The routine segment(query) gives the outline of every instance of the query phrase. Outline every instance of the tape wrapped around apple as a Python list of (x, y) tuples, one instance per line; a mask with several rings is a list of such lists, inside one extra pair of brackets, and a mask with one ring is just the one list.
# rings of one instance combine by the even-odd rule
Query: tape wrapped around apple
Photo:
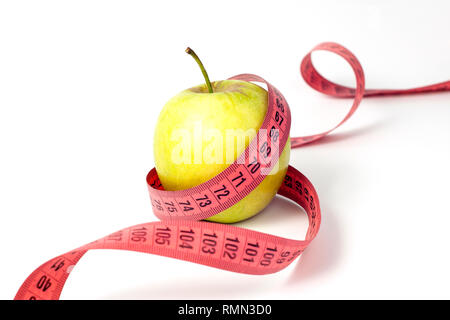
[[(203, 65), (198, 57), (192, 49), (187, 48), (186, 52), (196, 60), (205, 78), (205, 83), (180, 92), (166, 103), (159, 116), (155, 130), (154, 145), (155, 166), (160, 180), (165, 190), (181, 190), (194, 187), (209, 180), (227, 168), (244, 151), (263, 123), (268, 107), (267, 91), (254, 83), (236, 80), (226, 80), (211, 82)], [(280, 187), (288, 167), (290, 151), (290, 141), (289, 139), (280, 155), (278, 164), (253, 191), (240, 201), (229, 208), (207, 219), (214, 222), (229, 223), (237, 222), (250, 218), (265, 208), (271, 201)]]

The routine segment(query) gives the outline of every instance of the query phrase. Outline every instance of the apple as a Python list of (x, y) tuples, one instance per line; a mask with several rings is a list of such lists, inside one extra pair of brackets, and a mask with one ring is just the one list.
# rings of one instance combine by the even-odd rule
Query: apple
[[(206, 83), (183, 91), (172, 98), (165, 104), (158, 118), (154, 138), (154, 148), (155, 166), (162, 185), (167, 190), (180, 190), (193, 187), (209, 180), (227, 168), (243, 152), (262, 124), (267, 111), (267, 91), (261, 87), (250, 82), (234, 80), (226, 80), (211, 82), (199, 58), (189, 47), (186, 52), (191, 54), (201, 68)], [(240, 201), (224, 211), (207, 219), (207, 220), (224, 223), (233, 223), (252, 217), (266, 207), (274, 197), (282, 182), (286, 173), (289, 161), (290, 147), (289, 139), (280, 155), (278, 168), (274, 168), (254, 190)], [(231, 136), (237, 139), (226, 139)]]

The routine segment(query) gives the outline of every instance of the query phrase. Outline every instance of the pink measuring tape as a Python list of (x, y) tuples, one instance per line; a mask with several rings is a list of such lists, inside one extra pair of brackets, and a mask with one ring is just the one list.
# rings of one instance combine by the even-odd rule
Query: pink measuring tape
[[(228, 225), (208, 222), (198, 221), (213, 216), (237, 203), (258, 186), (266, 176), (261, 171), (265, 166), (273, 166), (278, 160), (278, 153), (273, 153), (267, 157), (265, 150), (255, 148), (251, 142), (248, 147), (232, 165), (209, 181), (190, 189), (175, 191), (165, 191), (160, 183), (156, 170), (152, 169), (147, 176), (148, 188), (154, 213), (161, 221), (141, 224), (121, 230), (45, 262), (28, 277), (17, 292), (15, 299), (31, 300), (58, 299), (69, 275), (75, 265), (89, 249), (116, 249), (143, 252), (179, 259), (240, 273), (255, 274), (265, 274), (277, 272), (286, 267), (302, 253), (317, 234), (321, 220), (321, 214), (317, 192), (310, 181), (296, 169), (290, 166), (278, 193), (294, 201), (306, 211), (310, 224), (304, 241), (299, 241)], [(304, 79), (312, 88), (329, 95), (339, 97), (353, 97), (354, 101), (350, 110), (341, 122), (331, 130), (311, 136), (291, 138), (291, 146), (295, 148), (320, 139), (344, 123), (356, 110), (363, 96), (410, 94), (450, 90), (450, 81), (408, 90), (366, 90), (363, 69), (354, 55), (341, 45), (334, 43), (321, 43), (303, 58), (300, 71)], [(269, 145), (275, 142), (279, 143), (279, 149), (283, 150), (289, 135), (291, 120), (290, 109), (284, 97), (275, 87), (256, 75), (242, 74), (230, 79), (259, 82), (266, 84), (268, 89), (268, 110), (260, 130), (266, 134)], [(324, 50), (338, 54), (350, 64), (356, 76), (356, 89), (349, 88), (330, 82), (319, 74), (312, 65), (311, 53), (316, 50)], [(256, 155), (256, 160), (248, 161), (252, 155)], [(260, 161), (263, 157), (268, 158), (264, 162)]]

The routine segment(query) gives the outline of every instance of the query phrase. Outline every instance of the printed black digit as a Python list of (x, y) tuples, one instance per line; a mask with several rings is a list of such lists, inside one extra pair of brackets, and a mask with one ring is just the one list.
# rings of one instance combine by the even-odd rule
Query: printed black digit
[(155, 239), (155, 243), (159, 244), (160, 245), (170, 245), (170, 240), (171, 236), (170, 231), (172, 230), (168, 227), (164, 228), (160, 227), (156, 229)]
[(52, 270), (53, 268), (55, 272), (62, 268), (65, 264), (65, 263), (64, 259), (61, 259), (61, 258), (56, 261), (55, 261), (51, 267)]
[(243, 174), (240, 170), (238, 176), (234, 177), (232, 180), (232, 182), (238, 181), (240, 182), (235, 185), (236, 189), (237, 188), (245, 181), (246, 181), (246, 178), (243, 178)]
[[(212, 202), (209, 198), (207, 194), (205, 194), (204, 197), (201, 197), (194, 200), (199, 201), (200, 201), (199, 204), (200, 207), (205, 207), (211, 204)], [(201, 201), (204, 200), (206, 201)]]
[(233, 260), (235, 259), (237, 255), (236, 253), (239, 249), (238, 243), (239, 245), (239, 240), (237, 237), (233, 238), (226, 237), (226, 242), (224, 248), (223, 257), (229, 258), (229, 259)]
[(147, 229), (146, 227), (143, 227), (134, 229), (133, 230), (131, 234), (131, 241), (138, 242), (143, 241), (144, 243), (147, 239), (146, 240), (147, 233)]
[(47, 278), (47, 276), (43, 275), (39, 280), (36, 285), (36, 287), (44, 292), (48, 290), (52, 285), (50, 278)]
[(185, 249), (193, 249), (192, 243), (195, 241), (194, 232), (191, 228), (190, 230), (180, 230), (180, 234), (179, 238), (180, 242), (179, 247)]
[(287, 187), (292, 188), (292, 177), (288, 175), (286, 175), (284, 181), (284, 183)]
[(194, 210), (194, 207), (192, 207), (190, 201), (188, 200), (185, 202), (179, 202), (180, 205), (183, 206), (183, 211), (185, 212)]
[(215, 254), (216, 251), (215, 246), (217, 245), (217, 241), (214, 239), (218, 237), (217, 236), (215, 233), (211, 235), (212, 234), (206, 234), (205, 232), (204, 237), (206, 237), (202, 240), (202, 244), (203, 242), (204, 246), (202, 246), (202, 252), (209, 254)]
[(246, 248), (245, 253), (246, 256), (251, 257), (242, 259), (247, 262), (254, 262), (254, 257), (257, 256), (258, 252), (259, 244), (257, 241), (255, 244), (248, 242), (247, 244), (248, 248)]
[(276, 111), (275, 116), (275, 120), (281, 127), (281, 123), (282, 124), (284, 119), (278, 111)]
[(230, 192), (224, 184), (222, 187), (222, 188), (215, 190), (214, 192), (216, 195), (218, 199), (219, 200), (224, 197), (227, 197), (230, 193)]
[(247, 165), (248, 168), (252, 167), (251, 168), (250, 170), (252, 174), (255, 174), (258, 170), (260, 168), (260, 164), (257, 160), (257, 158), (255, 155), (254, 158), (252, 162)]

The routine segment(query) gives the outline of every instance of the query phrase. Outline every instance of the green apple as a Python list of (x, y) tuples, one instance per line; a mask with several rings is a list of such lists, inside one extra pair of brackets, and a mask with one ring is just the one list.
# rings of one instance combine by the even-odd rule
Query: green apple
[[(164, 107), (157, 122), (154, 139), (154, 153), (156, 170), (163, 186), (166, 190), (181, 190), (196, 186), (212, 178), (224, 170), (243, 152), (262, 124), (267, 111), (267, 91), (258, 85), (249, 82), (233, 80), (226, 80), (210, 83), (207, 74), (198, 58), (190, 48), (186, 49), (197, 61), (205, 77), (206, 83), (183, 91), (169, 100)], [(246, 219), (258, 213), (268, 205), (281, 185), (288, 167), (290, 150), (290, 139), (280, 155), (278, 168), (274, 169), (253, 191), (232, 207), (206, 220), (224, 223), (232, 223)]]

